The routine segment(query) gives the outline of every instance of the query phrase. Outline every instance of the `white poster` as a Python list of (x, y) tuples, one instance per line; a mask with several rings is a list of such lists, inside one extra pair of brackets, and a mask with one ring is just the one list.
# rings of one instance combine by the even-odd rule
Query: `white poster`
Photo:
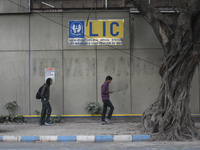
[(49, 78), (50, 78), (54, 81), (52, 82), (55, 82), (55, 68), (45, 68), (45, 81)]

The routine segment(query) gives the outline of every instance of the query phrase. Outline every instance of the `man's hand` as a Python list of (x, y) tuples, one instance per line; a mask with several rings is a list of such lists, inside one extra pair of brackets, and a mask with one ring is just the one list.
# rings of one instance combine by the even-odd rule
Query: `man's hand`
[(110, 93), (114, 93), (114, 91), (110, 90)]

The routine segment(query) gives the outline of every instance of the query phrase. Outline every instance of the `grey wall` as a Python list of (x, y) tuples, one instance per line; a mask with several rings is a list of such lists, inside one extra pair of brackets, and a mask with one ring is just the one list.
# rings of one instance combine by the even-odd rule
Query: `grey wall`
[[(163, 51), (161, 46), (151, 27), (140, 15), (132, 14), (131, 17), (131, 32), (132, 30), (131, 36), (132, 34), (131, 39), (133, 39), (133, 41), (131, 46), (132, 52), (132, 56), (137, 56), (132, 58), (132, 72), (131, 76), (132, 80), (132, 98), (133, 102), (132, 103), (133, 113), (139, 113), (153, 103), (153, 101), (157, 98), (159, 90), (159, 87), (161, 83), (161, 79), (158, 73), (159, 65), (161, 62), (163, 54)], [(142, 58), (141, 59), (137, 59), (136, 57)]]
[(0, 15), (0, 52), (0, 65), (1, 69), (0, 74), (1, 74), (0, 83), (0, 93), (1, 97), (0, 99), (1, 103), (0, 108), (0, 115), (4, 115), (8, 113), (4, 106), (8, 102), (16, 101), (18, 105), (17, 109), (12, 113), (19, 114), (27, 114), (29, 111), (29, 15)]
[[(59, 13), (51, 13), (31, 14), (0, 15), (0, 66), (1, 70), (0, 87), (1, 102), (0, 109), (0, 115), (7, 114), (4, 105), (8, 102), (16, 100), (18, 105), (17, 109), (13, 112), (14, 114), (33, 115), (35, 110), (41, 111), (41, 102), (35, 99), (35, 95), (38, 89), (45, 81), (45, 68), (55, 68), (55, 81), (51, 87), (51, 103), (53, 111), (51, 115), (68, 115), (89, 114), (85, 109), (87, 102), (98, 102), (102, 104), (101, 99), (100, 88), (108, 74), (114, 78), (109, 88), (117, 91), (111, 95), (111, 100), (115, 108), (114, 114), (141, 114), (145, 108), (149, 106), (157, 98), (161, 79), (158, 74), (158, 67), (162, 59), (163, 51), (152, 29), (146, 21), (138, 14), (129, 14), (129, 12), (99, 12), (91, 13), (90, 20), (117, 19), (124, 19), (124, 45), (113, 46), (108, 46), (68, 45), (68, 20), (87, 20), (89, 12), (83, 12), (74, 13), (67, 12)], [(191, 92), (191, 105), (192, 113), (199, 113), (199, 71), (197, 70), (192, 83)]]
[(28, 13), (29, 11), (29, 0), (0, 0), (0, 13)]

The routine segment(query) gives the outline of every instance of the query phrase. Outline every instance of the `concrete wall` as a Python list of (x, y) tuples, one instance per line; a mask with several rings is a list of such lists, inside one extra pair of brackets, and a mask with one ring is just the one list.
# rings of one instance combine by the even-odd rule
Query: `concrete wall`
[(0, 13), (28, 13), (29, 11), (29, 0), (0, 0)]
[[(161, 63), (163, 52), (162, 48), (153, 31), (150, 25), (146, 24), (148, 23), (139, 15), (133, 14), (131, 16), (131, 29), (132, 33), (131, 33), (133, 41), (131, 46), (133, 58), (132, 56), (132, 72), (131, 76), (132, 80), (132, 98), (133, 102), (132, 103), (133, 113), (142, 113), (141, 111), (148, 107), (157, 98), (159, 90), (159, 87), (161, 83), (161, 79), (158, 73), (159, 64)], [(138, 57), (142, 59), (140, 59), (136, 58)]]
[(16, 101), (18, 105), (17, 109), (12, 113), (17, 114), (25, 114), (29, 113), (29, 108), (30, 110), (29, 103), (29, 15), (0, 15), (0, 20), (1, 24), (0, 29), (0, 66), (1, 70), (0, 72), (1, 76), (0, 81), (0, 95), (1, 95), (0, 99), (1, 103), (0, 108), (0, 115), (8, 114), (8, 112), (5, 108), (4, 105), (8, 102)]
[[(115, 107), (114, 114), (141, 114), (145, 108), (149, 106), (157, 98), (161, 81), (158, 72), (158, 67), (162, 59), (163, 51), (152, 29), (146, 21), (138, 14), (129, 14), (129, 12), (115, 12), (96, 12), (90, 14), (90, 20), (117, 19), (124, 19), (124, 45), (110, 46), (68, 45), (68, 20), (87, 20), (89, 12), (82, 12), (72, 13), (68, 12), (58, 13), (46, 13), (36, 14), (0, 15), (1, 24), (0, 29), (0, 66), (1, 70), (0, 87), (1, 102), (0, 109), (0, 115), (8, 113), (4, 106), (8, 102), (17, 101), (18, 106), (13, 114), (34, 115), (35, 110), (41, 111), (41, 101), (35, 99), (35, 95), (38, 89), (45, 81), (45, 68), (55, 68), (55, 81), (51, 87), (51, 103), (53, 111), (51, 115), (70, 115), (89, 114), (86, 110), (87, 102), (97, 102), (101, 103), (100, 88), (108, 74), (114, 78), (109, 88), (117, 91), (111, 95), (111, 100)], [(191, 105), (192, 113), (199, 113), (199, 71), (197, 70), (192, 83), (191, 92)]]

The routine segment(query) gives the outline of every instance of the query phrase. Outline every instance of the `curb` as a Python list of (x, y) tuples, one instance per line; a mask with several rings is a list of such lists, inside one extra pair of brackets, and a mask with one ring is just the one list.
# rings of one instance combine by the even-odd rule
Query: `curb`
[(0, 136), (0, 142), (38, 142), (36, 141), (45, 142), (127, 142), (142, 141), (146, 141), (150, 140), (150, 135), (95, 135), (79, 135), (75, 136)]

